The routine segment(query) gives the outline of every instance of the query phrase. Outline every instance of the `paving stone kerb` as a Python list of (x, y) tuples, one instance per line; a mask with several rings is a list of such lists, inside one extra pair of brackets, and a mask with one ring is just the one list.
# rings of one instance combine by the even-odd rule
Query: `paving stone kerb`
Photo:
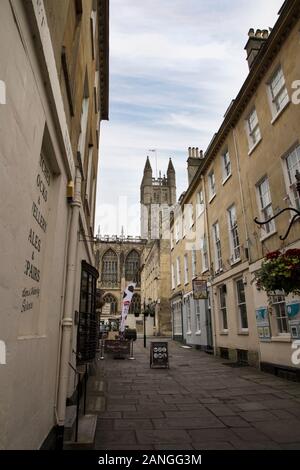
[(88, 380), (88, 412), (98, 414), (98, 420), (95, 443), (95, 449), (104, 450), (116, 449), (125, 450), (142, 449), (146, 450), (167, 449), (195, 450), (204, 449), (300, 449), (300, 385), (259, 371), (251, 367), (232, 368), (227, 366), (225, 361), (195, 349), (185, 349), (178, 343), (169, 340), (170, 369), (149, 369), (150, 339), (145, 350), (142, 339), (134, 343), (134, 360), (117, 360), (107, 355), (104, 360), (96, 360), (96, 374)]

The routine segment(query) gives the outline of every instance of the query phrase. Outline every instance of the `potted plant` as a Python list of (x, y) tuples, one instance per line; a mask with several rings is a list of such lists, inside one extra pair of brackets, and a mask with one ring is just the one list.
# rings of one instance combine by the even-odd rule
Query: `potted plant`
[(140, 312), (139, 311), (135, 311), (134, 314), (135, 317), (139, 317), (140, 316)]
[(260, 288), (269, 293), (279, 291), (284, 291), (285, 295), (292, 293), (295, 294), (300, 294), (300, 249), (289, 249), (288, 251), (282, 252), (278, 250), (267, 254), (263, 261), (260, 269), (255, 274), (255, 279), (257, 288)]

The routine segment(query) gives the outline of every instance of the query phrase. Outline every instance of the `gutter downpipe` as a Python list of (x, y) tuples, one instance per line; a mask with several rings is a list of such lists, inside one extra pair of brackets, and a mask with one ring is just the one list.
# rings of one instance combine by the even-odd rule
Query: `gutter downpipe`
[(62, 334), (61, 335), (61, 351), (58, 390), (57, 403), (57, 438), (56, 445), (57, 449), (63, 449), (63, 443), (64, 429), (66, 410), (66, 405), (69, 374), (69, 364), (71, 349), (71, 342), (73, 322), (73, 305), (76, 270), (78, 231), (79, 214), (81, 205), (81, 187), (82, 177), (79, 169), (77, 166), (75, 176), (75, 185), (74, 198), (71, 204), (71, 217), (69, 233), (69, 239), (67, 261), (65, 297), (64, 311), (61, 323)]
[(242, 188), (241, 176), (240, 167), (240, 160), (238, 150), (236, 134), (235, 128), (236, 127), (232, 126), (233, 135), (235, 151), (238, 173), (239, 187), (241, 199), (242, 207), (243, 219), (245, 234), (248, 251), (248, 262), (249, 266), (251, 264), (251, 260), (250, 243), (247, 225), (246, 220), (245, 209), (244, 196)]
[[(201, 178), (203, 190), (204, 199), (205, 217), (205, 230), (207, 237), (208, 257), (208, 261), (210, 269), (211, 269), (211, 265), (210, 234), (208, 224), (207, 200), (205, 181), (203, 174), (201, 174)], [(213, 335), (213, 345), (214, 355), (216, 355), (217, 349), (217, 344), (216, 325), (215, 310), (215, 306), (212, 279), (211, 281), (211, 299), (210, 297), (211, 309), (212, 315), (211, 316)]]

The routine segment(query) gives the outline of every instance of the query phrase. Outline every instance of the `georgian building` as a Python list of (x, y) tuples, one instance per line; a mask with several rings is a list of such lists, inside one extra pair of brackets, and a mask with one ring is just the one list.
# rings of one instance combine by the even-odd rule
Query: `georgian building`
[(98, 281), (98, 287), (101, 291), (101, 294), (103, 306), (101, 312), (101, 320), (116, 319), (120, 318), (122, 307), (122, 303), (123, 293), (128, 283), (132, 282), (136, 283), (136, 286), (131, 305), (127, 321), (127, 325), (133, 328), (137, 327), (138, 332), (142, 332), (141, 283), (141, 260), (142, 252), (145, 246), (146, 241), (138, 237), (97, 236), (95, 244), (95, 250), (98, 270), (100, 274)]
[(38, 0), (18, 1), (0, 0), (0, 79), (1, 83), (0, 116), (1, 258), (0, 277), (1, 321), (0, 341), (6, 344), (6, 365), (0, 365), (1, 382), (0, 393), (0, 449), (19, 449), (62, 448), (68, 405), (73, 403), (78, 390), (78, 375), (76, 368), (81, 364), (88, 364), (95, 356), (97, 325), (95, 302), (98, 272), (90, 239), (94, 232), (94, 222), (99, 146), (100, 122), (108, 119), (108, 56), (109, 0)]
[[(175, 219), (171, 237), (175, 239), (171, 263), (173, 281), (172, 296), (176, 294), (179, 285), (184, 286), (187, 272), (192, 269), (195, 258), (197, 276), (207, 280), (210, 292), (214, 346), (215, 352), (223, 357), (254, 365), (260, 364), (261, 368), (285, 375), (299, 376), (299, 365), (293, 362), (293, 341), (300, 339), (300, 297), (278, 292), (268, 296), (254, 281), (254, 274), (260, 267), (265, 255), (276, 250), (286, 250), (300, 247), (299, 218), (294, 220), (291, 229), (283, 241), (280, 237), (286, 233), (293, 214), (288, 210), (271, 222), (258, 226), (253, 219), (264, 221), (288, 207), (299, 208), (299, 197), (296, 186), (296, 171), (300, 169), (299, 125), (300, 117), (299, 90), (300, 62), (296, 59), (299, 54), (300, 5), (298, 0), (286, 0), (280, 10), (278, 20), (271, 31), (250, 29), (246, 49), (249, 68), (249, 73), (240, 91), (227, 110), (222, 123), (206, 151), (195, 163), (196, 171), (180, 204), (192, 203), (194, 223), (200, 221), (192, 227), (196, 252), (188, 251), (182, 236), (177, 241), (182, 215)], [(183, 325), (192, 325), (186, 313), (182, 318)]]

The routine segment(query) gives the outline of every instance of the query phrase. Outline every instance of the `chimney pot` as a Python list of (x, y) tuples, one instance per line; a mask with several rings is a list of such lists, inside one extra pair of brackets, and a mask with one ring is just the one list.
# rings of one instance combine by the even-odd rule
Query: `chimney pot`
[(268, 38), (269, 34), (268, 30), (263, 30), (262, 35), (263, 38), (266, 39)]
[(199, 149), (197, 146), (196, 151), (196, 158), (199, 158)]
[(255, 37), (260, 38), (262, 33), (263, 32), (259, 29), (257, 29), (255, 35)]
[(200, 150), (200, 159), (203, 159), (204, 158), (203, 154), (203, 150)]
[(195, 158), (195, 149), (193, 146), (192, 151), (192, 158)]
[(188, 149), (188, 153), (189, 159), (192, 155), (192, 150), (190, 146)]
[(253, 37), (255, 35), (254, 30), (253, 28), (250, 28), (248, 34), (249, 37)]

